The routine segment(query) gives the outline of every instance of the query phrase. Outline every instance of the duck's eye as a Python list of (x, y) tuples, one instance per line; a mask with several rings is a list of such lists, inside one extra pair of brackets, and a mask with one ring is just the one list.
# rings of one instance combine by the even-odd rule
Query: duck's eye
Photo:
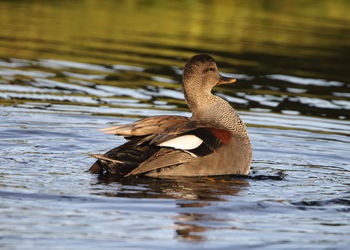
[(209, 72), (209, 71), (214, 72), (215, 70), (215, 68), (214, 67), (210, 67), (206, 70)]

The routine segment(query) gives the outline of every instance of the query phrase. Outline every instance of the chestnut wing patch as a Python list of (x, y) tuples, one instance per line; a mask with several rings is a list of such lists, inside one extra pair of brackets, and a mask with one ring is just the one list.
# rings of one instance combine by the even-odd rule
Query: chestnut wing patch
[(208, 128), (210, 131), (220, 142), (221, 143), (225, 145), (228, 144), (232, 136), (232, 135), (228, 130), (215, 128)]
[(228, 144), (232, 136), (230, 132), (224, 129), (214, 128), (200, 128), (193, 131), (190, 132), (203, 140), (203, 143), (196, 148), (192, 150), (190, 150), (190, 152), (198, 156), (204, 156), (214, 152), (219, 148), (224, 145)]

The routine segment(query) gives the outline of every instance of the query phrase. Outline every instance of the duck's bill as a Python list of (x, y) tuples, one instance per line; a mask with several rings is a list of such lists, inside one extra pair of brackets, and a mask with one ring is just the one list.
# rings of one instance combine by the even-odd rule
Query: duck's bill
[(220, 78), (217, 84), (217, 85), (226, 84), (231, 84), (236, 82), (237, 80), (238, 79), (226, 77), (222, 76), (220, 76)]

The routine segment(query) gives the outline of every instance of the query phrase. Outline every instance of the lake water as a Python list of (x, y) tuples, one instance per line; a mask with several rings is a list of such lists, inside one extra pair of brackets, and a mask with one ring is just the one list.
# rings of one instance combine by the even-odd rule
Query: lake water
[[(4, 249), (228, 249), (254, 248), (277, 249), (288, 248), (349, 249), (350, 241), (350, 31), (349, 1), (104, 1), (91, 0), (70, 1), (0, 1), (0, 247)], [(94, 161), (88, 154), (104, 152), (123, 143), (123, 138), (103, 134), (98, 129), (158, 114), (190, 115), (181, 90), (181, 69), (188, 58), (197, 53), (208, 53), (217, 60), (221, 72), (239, 80), (237, 85), (216, 88), (214, 93), (227, 99), (238, 111), (248, 127), (254, 150), (252, 172), (248, 178), (231, 177), (209, 178), (180, 178), (172, 180), (145, 178), (120, 180), (108, 178), (100, 179), (86, 171)]]

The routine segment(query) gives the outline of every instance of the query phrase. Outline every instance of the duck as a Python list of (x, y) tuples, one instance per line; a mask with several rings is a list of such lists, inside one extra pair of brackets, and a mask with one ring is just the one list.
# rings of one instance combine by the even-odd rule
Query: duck
[(122, 136), (126, 139), (125, 143), (103, 154), (93, 154), (92, 157), (97, 158), (96, 162), (90, 167), (89, 171), (94, 174), (109, 174), (124, 177), (146, 176), (155, 178), (216, 176), (229, 175), (249, 175), (252, 158), (252, 147), (246, 126), (234, 108), (224, 99), (212, 93), (213, 87), (223, 84), (233, 84), (237, 82), (236, 78), (225, 77), (220, 74), (215, 60), (210, 55), (200, 54), (190, 58), (184, 66), (182, 86), (186, 102), (192, 114), (191, 117), (172, 115), (163, 115), (147, 117), (129, 124), (124, 124), (102, 129), (106, 133)]

